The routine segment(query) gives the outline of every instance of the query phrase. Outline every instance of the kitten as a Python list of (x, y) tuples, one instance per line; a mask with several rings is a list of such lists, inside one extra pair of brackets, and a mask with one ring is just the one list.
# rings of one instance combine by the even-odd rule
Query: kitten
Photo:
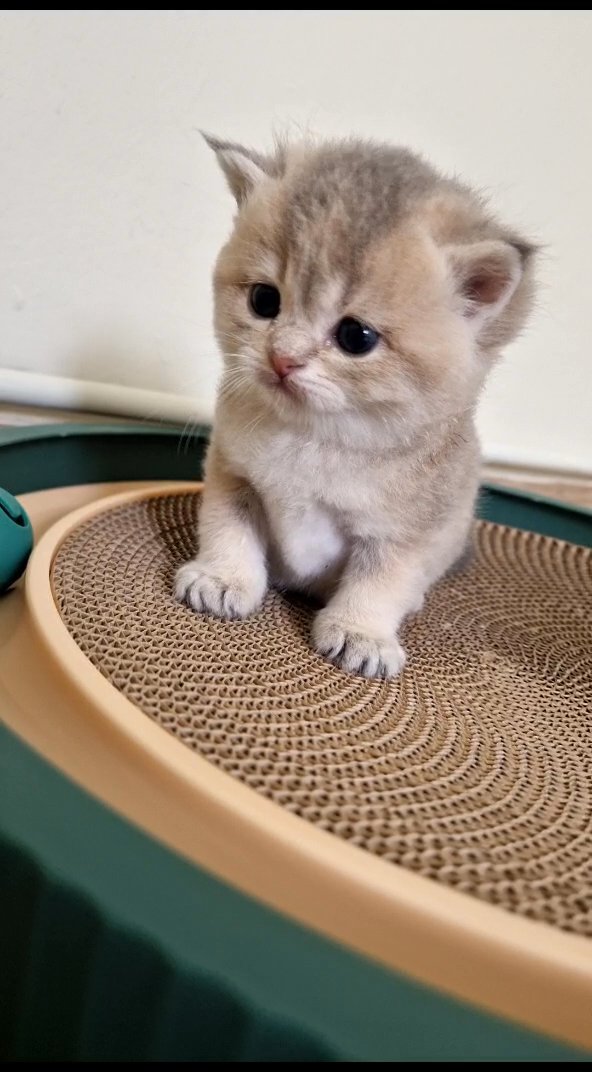
[(396, 634), (403, 619), (418, 610), (429, 587), (456, 563), (467, 547), (479, 477), (479, 453), (473, 416), (478, 394), (501, 346), (513, 338), (525, 321), (531, 303), (533, 246), (497, 221), (468, 187), (442, 177), (423, 160), (403, 149), (356, 140), (279, 148), (270, 157), (208, 136), (239, 207), (232, 234), (219, 256), (214, 275), (215, 325), (225, 364), (209, 451), (199, 525), (200, 551), (176, 576), (175, 596), (195, 610), (226, 618), (245, 618), (260, 607), (269, 583), (315, 594), (325, 601), (313, 622), (312, 639), (315, 650), (349, 673), (385, 678), (399, 674), (406, 658)]

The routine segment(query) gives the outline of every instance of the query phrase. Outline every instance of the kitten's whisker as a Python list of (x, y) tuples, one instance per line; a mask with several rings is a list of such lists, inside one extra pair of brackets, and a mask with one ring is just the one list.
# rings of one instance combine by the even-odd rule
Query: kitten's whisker
[(181, 450), (186, 457), (188, 452), (191, 440), (195, 434), (201, 422), (199, 419), (194, 416), (186, 420), (177, 445), (177, 456), (180, 456)]

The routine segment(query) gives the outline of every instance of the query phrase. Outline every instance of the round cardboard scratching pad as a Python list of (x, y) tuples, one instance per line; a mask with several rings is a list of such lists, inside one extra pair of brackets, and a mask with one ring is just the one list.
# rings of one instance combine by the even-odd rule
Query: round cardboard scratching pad
[(333, 668), (309, 648), (312, 610), (305, 601), (270, 592), (262, 610), (248, 621), (225, 623), (175, 604), (170, 595), (176, 566), (195, 554), (198, 495), (185, 493), (132, 501), (106, 510), (80, 525), (63, 542), (54, 558), (52, 578), (56, 602), (67, 628), (85, 654), (110, 682), (149, 717), (212, 763), (297, 815), (377, 855), (509, 910), (587, 936), (592, 931), (592, 552), (568, 543), (485, 522), (475, 524), (475, 558), (463, 573), (445, 579), (432, 591), (422, 612), (405, 626), (403, 639), (410, 659), (401, 679), (388, 683), (353, 677)]

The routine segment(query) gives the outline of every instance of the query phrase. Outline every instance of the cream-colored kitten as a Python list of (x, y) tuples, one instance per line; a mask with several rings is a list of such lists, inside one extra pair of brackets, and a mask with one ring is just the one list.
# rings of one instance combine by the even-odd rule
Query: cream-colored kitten
[(219, 257), (214, 278), (216, 331), (225, 360), (206, 472), (199, 527), (200, 551), (177, 575), (174, 594), (196, 611), (241, 619), (257, 610), (270, 583), (320, 595), (325, 604), (314, 620), (312, 641), (316, 650), (347, 672), (379, 678), (398, 674), (406, 659), (396, 633), (405, 616), (418, 610), (429, 587), (459, 559), (467, 544), (478, 484), (479, 454), (473, 419), (477, 396), (502, 344), (513, 338), (524, 322), (531, 301), (533, 247), (497, 222), (470, 189), (441, 177), (428, 164), (405, 150), (361, 141), (282, 147), (269, 157), (208, 137), (239, 205), (233, 232)]

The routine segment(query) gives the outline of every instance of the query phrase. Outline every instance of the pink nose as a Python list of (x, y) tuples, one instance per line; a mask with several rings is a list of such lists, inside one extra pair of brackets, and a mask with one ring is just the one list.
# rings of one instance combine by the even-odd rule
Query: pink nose
[(285, 379), (294, 369), (301, 367), (301, 363), (291, 357), (285, 355), (272, 352), (270, 356), (270, 361), (274, 370), (280, 379)]

